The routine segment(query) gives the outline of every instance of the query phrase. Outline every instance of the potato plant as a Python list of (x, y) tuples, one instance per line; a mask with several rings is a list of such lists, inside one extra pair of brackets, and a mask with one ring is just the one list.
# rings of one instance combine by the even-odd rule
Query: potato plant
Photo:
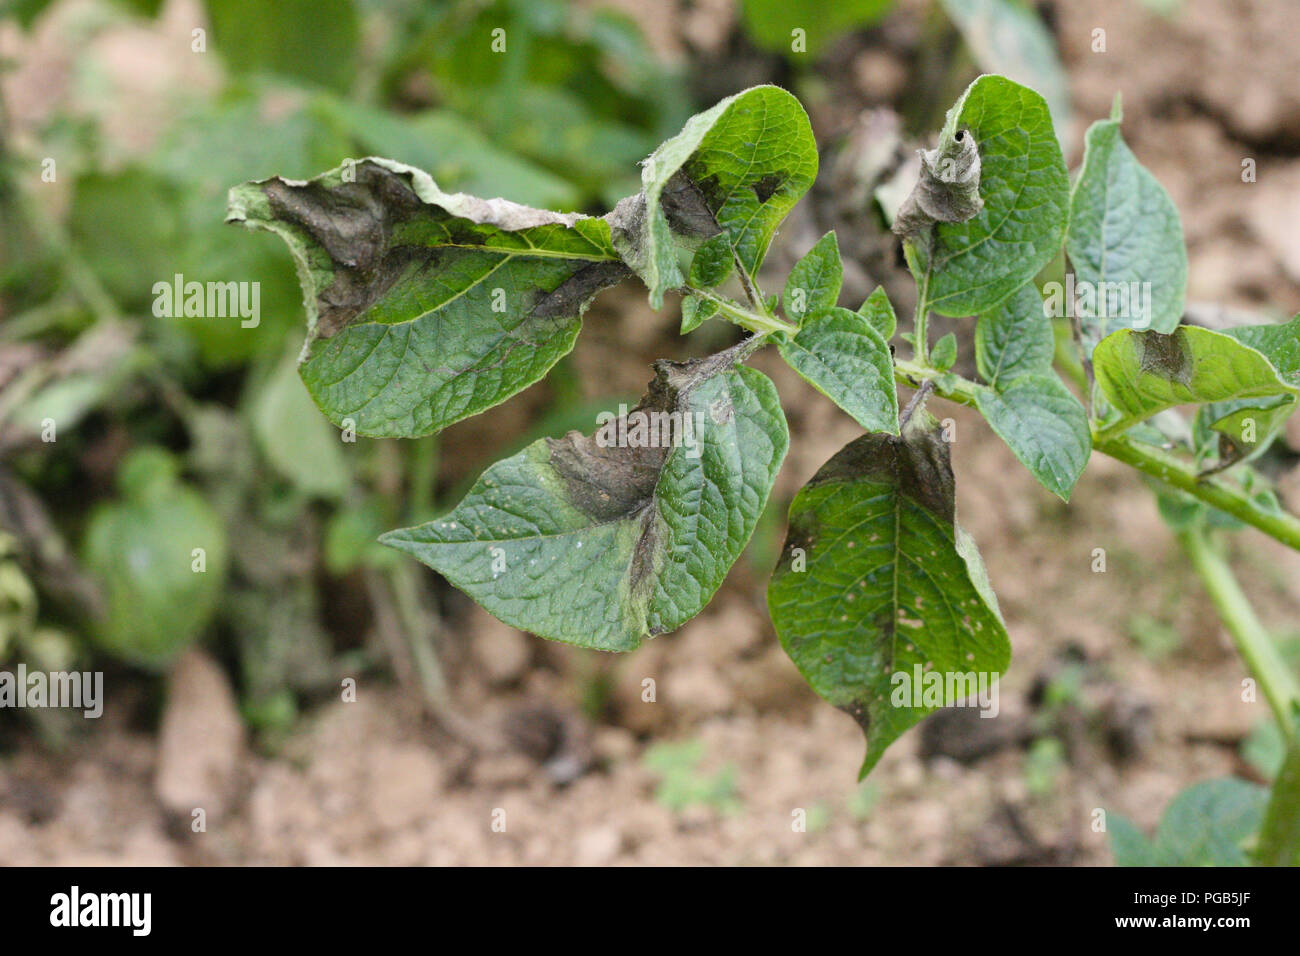
[[(891, 219), (918, 291), (911, 331), (899, 333), (893, 305), (879, 288), (855, 309), (839, 305), (842, 265), (834, 232), (808, 250), (778, 291), (761, 289), (757, 276), (779, 224), (817, 177), (818, 152), (805, 111), (792, 95), (774, 86), (753, 87), (697, 115), (642, 163), (640, 190), (600, 218), (445, 192), (425, 172), (386, 158), (355, 160), (306, 182), (274, 178), (233, 188), (228, 219), (279, 234), (290, 247), (304, 287), (309, 332), (298, 371), (314, 402), (333, 424), (366, 436), (414, 439), (486, 410), (541, 379), (574, 345), (591, 299), (615, 283), (640, 280), (654, 309), (680, 298), (683, 335), (714, 319), (750, 333), (720, 353), (685, 362), (659, 361), (639, 406), (602, 422), (594, 433), (542, 439), (488, 468), (454, 509), (427, 524), (390, 531), (381, 540), (432, 568), (503, 621), (548, 639), (606, 651), (629, 651), (701, 612), (755, 531), (790, 441), (775, 384), (745, 360), (768, 346), (865, 430), (826, 463), (791, 502), (788, 537), (767, 589), (768, 607), (781, 644), (815, 692), (859, 722), (866, 736), (865, 776), (897, 737), (939, 707), (956, 705), (1009, 667), (1009, 637), (975, 543), (956, 520), (949, 430), (930, 408), (936, 398), (974, 407), (1042, 486), (1066, 501), (1096, 450), (1147, 475), (1274, 711), (1290, 749), (1269, 806), (1252, 796), (1260, 862), (1289, 862), (1296, 855), (1299, 693), (1209, 536), (1214, 527), (1247, 525), (1300, 549), (1300, 520), (1284, 512), (1252, 462), (1267, 449), (1300, 397), (1300, 322), (1217, 330), (1182, 324), (1188, 258), (1172, 200), (1123, 142), (1120, 109), (1092, 126), (1073, 186), (1044, 97), (999, 75), (980, 76), (953, 106), (933, 148), (922, 151), (918, 183)], [(956, 374), (956, 337), (929, 341), (929, 317), (974, 317), (974, 379)], [(1157, 851), (1126, 823), (1123, 833), (1131, 861)], [(1195, 405), (1191, 422), (1172, 410)]]

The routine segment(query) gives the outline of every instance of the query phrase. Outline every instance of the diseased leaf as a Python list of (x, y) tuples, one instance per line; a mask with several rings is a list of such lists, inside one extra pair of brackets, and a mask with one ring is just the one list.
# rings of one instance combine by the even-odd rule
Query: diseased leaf
[(1047, 372), (1051, 370), (1055, 348), (1055, 341), (1051, 320), (1045, 313), (1043, 299), (1031, 280), (1002, 304), (978, 317), (975, 333), (976, 363), (981, 376), (992, 386), (1025, 374)]
[(972, 219), (984, 205), (980, 195), (981, 157), (974, 137), (965, 128), (950, 129), (951, 124), (946, 124), (935, 149), (919, 151), (921, 161), (918, 181), (901, 205), (893, 220), (892, 231), (906, 240), (916, 241), (928, 247), (932, 227), (938, 223), (957, 223)]
[(858, 308), (858, 314), (864, 317), (881, 336), (886, 342), (893, 337), (897, 326), (897, 321), (895, 313), (886, 293), (882, 286), (878, 286)]
[(1122, 139), (1118, 109), (1112, 119), (1095, 122), (1087, 133), (1083, 165), (1072, 190), (1066, 249), (1075, 274), (1077, 312), (1087, 348), (1117, 329), (1131, 328), (1170, 332), (1179, 322), (1183, 313), (1187, 276), (1187, 255), (1177, 209), (1162, 185), (1139, 163)]
[(676, 628), (704, 608), (747, 542), (761, 513), (789, 443), (787, 428), (772, 381), (751, 368), (734, 366), (743, 344), (725, 353), (687, 363), (656, 362), (656, 377), (636, 411), (604, 423), (593, 438), (571, 432), (562, 439), (544, 439), (487, 469), (454, 511), (435, 521), (383, 535), (383, 542), (417, 556), (505, 622), (554, 640), (610, 651), (633, 649), (644, 639)]
[(963, 131), (973, 138), (979, 157), (978, 185), (982, 208), (968, 221), (936, 223), (929, 234), (918, 234), (904, 245), (909, 264), (931, 310), (949, 316), (975, 315), (993, 309), (1033, 278), (1057, 253), (1064, 237), (1069, 197), (1066, 169), (1045, 100), (1035, 92), (1000, 76), (988, 75), (977, 78), (951, 110), (940, 136), (940, 151)]
[(308, 316), (308, 335), (299, 371), (317, 406), (337, 425), (351, 418), (358, 434), (382, 437), (413, 437), (429, 434), (493, 406), (540, 379), (574, 344), (586, 307), (597, 292), (629, 275), (610, 242), (608, 223), (601, 219), (539, 211), (504, 200), (443, 193), (426, 173), (385, 159), (366, 159), (303, 183), (274, 178), (231, 189), (228, 220), (272, 231), (286, 240), (299, 268)]
[(608, 218), (617, 250), (649, 287), (652, 307), (661, 308), (664, 292), (684, 284), (678, 260), (679, 252), (721, 233), (725, 234), (741, 267), (752, 276), (762, 262), (776, 227), (816, 178), (818, 153), (807, 115), (795, 96), (775, 86), (758, 86), (728, 98), (690, 119), (679, 135), (663, 143), (643, 164), (641, 193), (622, 200)]
[(1049, 106), (1055, 127), (1063, 133), (1067, 131), (1070, 114), (1068, 80), (1056, 52), (1055, 40), (1036, 13), (1018, 0), (943, 0), (943, 7), (957, 26), (980, 67), (1041, 91)]
[(797, 334), (778, 342), (780, 354), (801, 376), (840, 407), (868, 431), (898, 433), (898, 409), (892, 357), (888, 344), (865, 318), (844, 308), (833, 308), (810, 317)]
[(967, 675), (996, 679), (1009, 663), (1011, 646), (975, 544), (955, 522), (954, 486), (948, 447), (931, 418), (922, 410), (914, 414), (901, 436), (868, 433), (833, 456), (796, 496), (791, 506), (789, 535), (768, 589), (768, 604), (781, 644), (815, 692), (856, 719), (867, 736), (863, 776), (874, 766), (890, 743), (939, 705), (934, 699), (912, 699), (917, 676), (927, 672), (943, 684), (942, 705), (951, 705), (975, 689), (960, 691)]
[(787, 278), (784, 290), (785, 312), (797, 323), (802, 323), (805, 318), (835, 306), (842, 284), (843, 268), (839, 252), (836, 234), (832, 231), (827, 233), (795, 265)]
[(1067, 502), (1073, 488), (1088, 462), (1091, 450), (1091, 436), (1086, 411), (1055, 374), (1049, 371), (1045, 373), (1030, 373), (1007, 380), (999, 389), (980, 389), (976, 394), (976, 406), (996, 433), (1043, 486)]
[(1260, 407), (1272, 406), (1278, 398), (1293, 406), (1300, 389), (1285, 382), (1263, 354), (1222, 333), (1194, 326), (1178, 326), (1171, 334), (1123, 329), (1111, 334), (1094, 349), (1093, 360), (1097, 384), (1104, 396), (1120, 412), (1120, 419), (1105, 426), (1112, 429), (1150, 417), (1158, 411), (1178, 405), (1248, 399), (1267, 399)]

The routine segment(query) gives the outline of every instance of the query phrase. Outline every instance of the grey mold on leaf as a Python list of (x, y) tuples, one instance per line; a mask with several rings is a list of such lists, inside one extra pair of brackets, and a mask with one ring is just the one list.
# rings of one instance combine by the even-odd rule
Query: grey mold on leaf
[(981, 162), (978, 147), (972, 134), (962, 129), (949, 143), (942, 141), (934, 150), (920, 150), (921, 168), (918, 182), (900, 208), (893, 224), (894, 233), (907, 240), (922, 239), (936, 222), (961, 222), (973, 218), (984, 206), (979, 193)]

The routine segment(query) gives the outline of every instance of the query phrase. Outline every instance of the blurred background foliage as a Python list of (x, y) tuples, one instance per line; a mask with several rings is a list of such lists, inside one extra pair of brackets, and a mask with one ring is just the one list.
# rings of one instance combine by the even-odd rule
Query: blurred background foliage
[[(173, 42), (188, 42), (192, 66), (165, 75), (160, 115), (127, 114), (98, 38), (127, 22), (149, 23), (169, 13), (162, 0), (9, 0), (4, 13), (20, 54), (0, 69), (20, 69), (24, 47), (54, 15), (66, 44), (89, 51), (66, 65), (71, 77), (22, 136), (0, 112), (0, 666), (19, 660), (47, 667), (89, 663), (160, 675), (183, 649), (201, 640), (230, 668), (247, 722), (269, 733), (289, 727), (304, 696), (337, 687), (340, 676), (368, 666), (394, 666), (438, 712), (443, 678), (434, 646), (441, 616), (423, 570), (376, 545), (380, 531), (426, 519), (462, 489), (439, 484), (440, 441), (346, 443), (312, 405), (295, 372), (303, 325), (300, 291), (288, 253), (273, 235), (234, 232), (222, 222), (229, 186), (274, 174), (304, 179), (353, 157), (382, 154), (427, 169), (443, 187), (555, 209), (602, 213), (640, 186), (637, 164), (699, 108), (755, 82), (780, 81), (811, 101), (833, 98), (825, 74), (814, 70), (837, 35), (875, 25), (891, 13), (891, 0), (744, 1), (726, 53), (707, 62), (658, 56), (633, 20), (617, 10), (556, 0), (206, 0), (193, 4), (194, 28), (168, 31)], [(932, 4), (918, 66), (939, 55), (946, 61), (915, 98), (914, 127), (927, 129), (977, 68), (1004, 71), (1045, 89), (1064, 117), (1066, 88), (1049, 36), (1036, 15), (1015, 0), (944, 0)], [(153, 286), (179, 275), (187, 281), (258, 282), (261, 323), (245, 329), (238, 319), (155, 316)], [(528, 434), (500, 436), (507, 445), (590, 425), (595, 411), (563, 364), (548, 384), (549, 408)], [(783, 523), (775, 509), (755, 539), (756, 564), (770, 565)], [(68, 731), (57, 711), (33, 715), (47, 741), (57, 743)], [(816, 25), (801, 39), (790, 24)]]
[[(145, 120), (152, 133), (147, 148), (124, 147), (113, 109), (115, 92), (94, 54), (76, 60), (67, 93), (24, 140), (0, 119), (0, 664), (126, 666), (159, 673), (186, 647), (202, 639), (230, 665), (250, 724), (272, 730), (292, 722), (300, 697), (389, 655), (400, 656), (427, 697), (436, 697), (440, 678), (430, 642), (438, 613), (417, 572), (374, 543), (379, 531), (428, 517), (436, 504), (439, 442), (349, 443), (315, 410), (295, 373), (303, 326), (301, 295), (290, 257), (274, 236), (235, 233), (223, 224), (226, 190), (235, 183), (276, 174), (303, 179), (357, 155), (389, 155), (429, 170), (443, 187), (555, 209), (600, 212), (638, 186), (637, 161), (679, 128), (694, 106), (681, 76), (655, 56), (633, 21), (619, 12), (549, 0), (426, 3), (418, 0), (204, 0), (188, 50), (204, 60), (193, 85), (167, 90), (168, 115)], [(261, 320), (254, 330), (234, 319), (157, 317), (152, 286), (180, 274), (188, 281), (258, 282)], [(20, 0), (7, 8), (25, 39), (54, 11), (84, 45), (127, 19), (160, 17), (162, 0), (105, 0), (64, 10), (43, 0)], [(380, 623), (398, 638), (376, 654), (359, 635)], [(50, 743), (67, 734), (56, 711), (34, 717)], [(557, 413), (579, 421), (561, 386)], [(509, 56), (492, 48), (501, 35)]]

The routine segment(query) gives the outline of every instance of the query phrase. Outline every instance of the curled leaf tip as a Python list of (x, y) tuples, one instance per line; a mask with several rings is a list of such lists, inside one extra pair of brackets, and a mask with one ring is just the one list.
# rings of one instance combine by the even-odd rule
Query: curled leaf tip
[(943, 139), (935, 149), (920, 151), (921, 169), (918, 182), (900, 208), (893, 225), (893, 231), (905, 239), (913, 240), (927, 233), (934, 224), (940, 222), (961, 222), (973, 218), (984, 207), (979, 192), (981, 165), (979, 149), (970, 131), (962, 130), (952, 137)]

